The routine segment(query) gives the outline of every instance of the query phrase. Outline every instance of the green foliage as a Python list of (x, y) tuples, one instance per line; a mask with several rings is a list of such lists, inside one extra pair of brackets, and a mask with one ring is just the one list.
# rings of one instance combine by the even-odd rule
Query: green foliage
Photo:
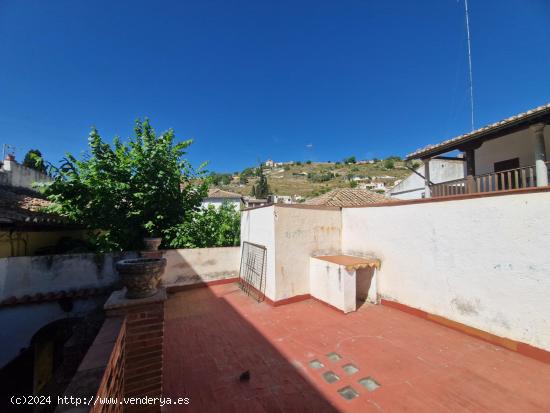
[(283, 169), (286, 171), (290, 170), (290, 165), (285, 165), (284, 164)]
[(210, 179), (212, 184), (216, 186), (224, 185), (228, 185), (230, 184), (232, 179), (232, 175), (230, 174), (223, 174), (212, 172), (211, 172), (209, 176)]
[(94, 127), (89, 135), (89, 153), (79, 160), (68, 153), (62, 165), (54, 170), (54, 181), (44, 189), (45, 195), (55, 204), (50, 209), (93, 230), (99, 230), (94, 240), (98, 250), (103, 251), (138, 249), (142, 247), (142, 238), (146, 236), (163, 236), (167, 230), (186, 221), (193, 212), (199, 209), (202, 198), (206, 196), (208, 183), (203, 180), (197, 184), (196, 179), (199, 175), (183, 157), (192, 140), (176, 143), (173, 130), (169, 130), (158, 137), (147, 119), (135, 121), (135, 135), (123, 143), (116, 137), (112, 145), (104, 142)]
[(167, 230), (165, 234), (169, 240), (168, 245), (172, 248), (197, 248), (216, 247), (237, 246), (240, 242), (240, 213), (232, 204), (225, 203), (221, 206), (217, 207), (210, 205), (192, 213), (185, 222)]
[(349, 184), (350, 188), (356, 188), (358, 186), (358, 182), (356, 181), (350, 181)]
[(334, 173), (327, 171), (323, 171), (318, 173), (314, 173), (312, 172), (308, 173), (308, 179), (313, 182), (326, 182), (331, 180), (335, 177)]
[(266, 176), (265, 176), (261, 167), (260, 166), (257, 170), (257, 175), (259, 179), (256, 185), (253, 186), (251, 195), (257, 198), (266, 198), (269, 194), (270, 191), (269, 188)]
[(343, 163), (347, 164), (351, 164), (351, 163), (355, 164), (356, 162), (356, 158), (355, 156), (351, 156), (349, 157), (344, 159), (343, 162)]
[(395, 165), (395, 163), (393, 159), (386, 159), (384, 162), (384, 168), (389, 169), (394, 169)]
[(46, 174), (47, 172), (46, 162), (44, 160), (41, 153), (39, 149), (30, 149), (26, 154), (23, 161), (23, 166), (25, 166)]
[(300, 166), (302, 165), (302, 162), (301, 161), (297, 161), (296, 160), (295, 165)]
[(388, 157), (387, 156), (386, 160), (401, 161), (402, 160), (400, 156), (393, 155)]
[(307, 164), (309, 165), (313, 162), (311, 160), (307, 160), (306, 163)]

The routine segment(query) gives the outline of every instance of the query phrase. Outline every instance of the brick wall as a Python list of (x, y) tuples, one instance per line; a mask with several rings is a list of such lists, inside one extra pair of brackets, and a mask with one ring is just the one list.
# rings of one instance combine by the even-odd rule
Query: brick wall
[[(87, 401), (91, 398), (114, 398), (122, 400), (124, 393), (124, 379), (126, 327), (125, 317), (112, 317), (106, 320), (81, 363), (75, 375), (64, 393), (67, 398), (74, 397), (85, 397)], [(97, 403), (88, 406), (76, 406), (72, 404), (59, 404), (55, 413), (66, 412), (123, 413), (123, 404)]]
[[(142, 299), (129, 300), (124, 298), (122, 291), (117, 291), (112, 294), (105, 306), (108, 317), (125, 317), (126, 323), (124, 385), (124, 397), (129, 398), (162, 397), (163, 348), (164, 326), (164, 303), (166, 299), (166, 291), (162, 288), (155, 296)], [(125, 406), (125, 412), (160, 412), (160, 405), (145, 405), (135, 404)]]

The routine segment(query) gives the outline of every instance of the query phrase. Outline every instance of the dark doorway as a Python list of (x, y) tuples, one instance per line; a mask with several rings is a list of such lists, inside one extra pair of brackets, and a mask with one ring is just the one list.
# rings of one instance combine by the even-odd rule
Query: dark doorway
[(356, 308), (358, 309), (365, 304), (368, 298), (368, 294), (371, 287), (372, 281), (374, 274), (374, 268), (366, 267), (368, 268), (361, 268), (356, 270)]
[[(518, 157), (506, 160), (497, 162), (494, 163), (494, 172), (496, 173), (515, 169), (519, 169), (519, 159)], [(513, 174), (497, 174), (498, 186), (498, 190), (511, 189), (517, 188), (516, 187), (515, 179), (513, 179)]]

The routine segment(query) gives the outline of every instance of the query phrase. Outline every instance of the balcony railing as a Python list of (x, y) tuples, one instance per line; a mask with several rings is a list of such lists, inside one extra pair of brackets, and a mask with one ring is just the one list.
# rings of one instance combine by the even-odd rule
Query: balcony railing
[[(536, 167), (533, 165), (524, 167), (480, 175), (475, 176), (471, 179), (466, 178), (430, 185), (431, 196), (436, 197), (457, 195), (473, 193), (502, 191), (512, 189), (536, 187)], [(546, 162), (547, 170), (550, 162)]]

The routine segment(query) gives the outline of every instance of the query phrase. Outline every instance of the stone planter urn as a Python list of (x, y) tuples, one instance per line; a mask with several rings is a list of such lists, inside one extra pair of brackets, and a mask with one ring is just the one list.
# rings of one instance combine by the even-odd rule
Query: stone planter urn
[(144, 245), (145, 247), (145, 251), (157, 251), (162, 241), (162, 237), (153, 237), (149, 238), (145, 237), (147, 238), (143, 238)]
[(149, 297), (155, 294), (166, 265), (166, 258), (138, 258), (136, 259), (128, 259), (120, 261), (116, 263), (116, 268), (123, 284), (127, 289), (126, 298), (132, 299)]

